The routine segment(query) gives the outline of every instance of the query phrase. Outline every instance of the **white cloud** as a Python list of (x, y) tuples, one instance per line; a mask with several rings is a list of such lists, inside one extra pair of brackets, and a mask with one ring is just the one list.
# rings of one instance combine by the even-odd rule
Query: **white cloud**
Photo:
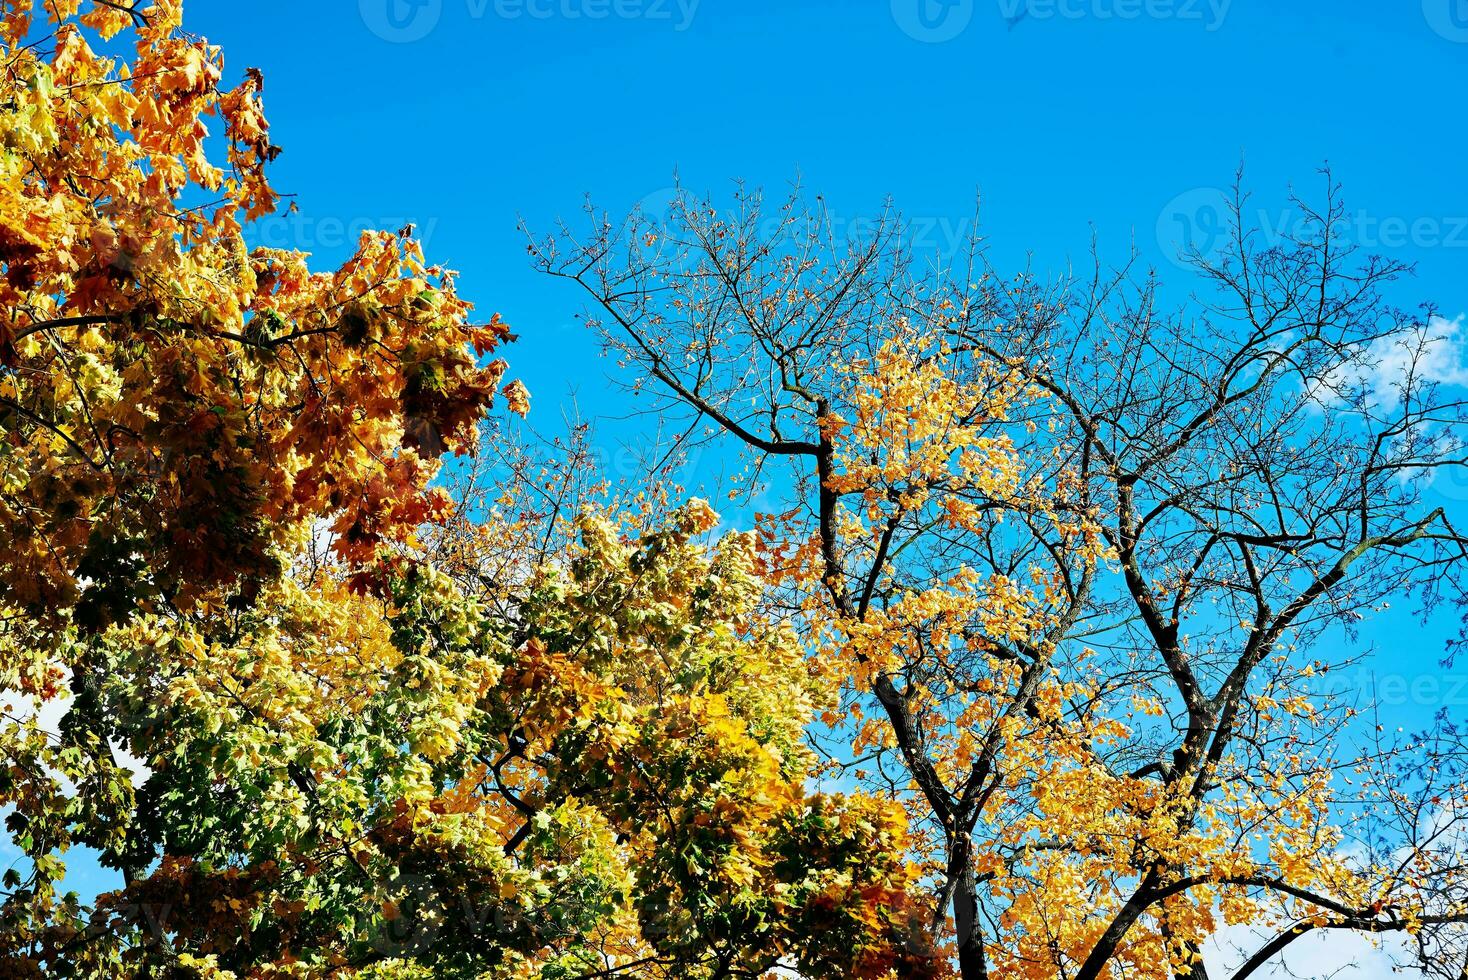
[(1441, 384), (1456, 387), (1468, 387), (1468, 338), (1465, 334), (1465, 315), (1461, 314), (1452, 321), (1436, 315), (1412, 332), (1378, 340), (1371, 345), (1362, 361), (1345, 366), (1326, 379), (1317, 390), (1323, 402), (1328, 403), (1358, 385), (1364, 385), (1377, 407), (1388, 408), (1398, 406), (1405, 386), (1419, 387), (1423, 384)]
[(1427, 325), (1414, 335), (1381, 342), (1373, 347), (1372, 356), (1376, 363), (1374, 370), (1365, 375), (1377, 397), (1387, 404), (1397, 404), (1401, 386), (1412, 376), (1429, 383), (1433, 382), (1459, 387), (1468, 386), (1468, 359), (1465, 355), (1464, 314), (1450, 321), (1441, 317), (1432, 317)]
[[(24, 724), (34, 718), (39, 729), (53, 739), (59, 737), (60, 725), (70, 708), (69, 672), (61, 681), (58, 696), (41, 702), (35, 696), (12, 690), (0, 690), (0, 710), (3, 714), (0, 723), (7, 724), (17, 723)], [(130, 770), (132, 783), (136, 788), (146, 781), (151, 771), (145, 763), (127, 751), (125, 747), (114, 742), (112, 746), (113, 756), (117, 764)]]
[[(1250, 980), (1382, 980), (1389, 977), (1418, 980), (1425, 976), (1413, 963), (1416, 950), (1413, 940), (1401, 933), (1372, 936), (1348, 930), (1323, 930), (1303, 935), (1252, 976)], [(1204, 947), (1205, 962), (1215, 980), (1228, 980), (1253, 954), (1278, 933), (1243, 924), (1223, 929)], [(1461, 802), (1450, 802), (1423, 818), (1419, 839), (1429, 853), (1440, 855), (1447, 865), (1460, 865), (1468, 844), (1468, 813)], [(1341, 854), (1359, 865), (1365, 854), (1354, 846)], [(1403, 860), (1408, 852), (1400, 849), (1394, 857)]]
[[(1375, 944), (1370, 937), (1342, 929), (1307, 934), (1296, 940), (1270, 963), (1253, 974), (1251, 980), (1380, 980), (1394, 976), (1409, 980), (1424, 977), (1418, 969), (1399, 969), (1397, 963), (1408, 962), (1408, 948), (1400, 937), (1385, 937)], [(1226, 928), (1213, 938), (1205, 949), (1204, 956), (1212, 976), (1227, 980), (1258, 949), (1271, 938), (1273, 934), (1248, 926)]]

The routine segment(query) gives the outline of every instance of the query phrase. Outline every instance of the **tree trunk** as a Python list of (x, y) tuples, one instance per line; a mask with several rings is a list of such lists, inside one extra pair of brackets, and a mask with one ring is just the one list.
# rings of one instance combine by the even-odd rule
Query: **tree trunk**
[(988, 976), (982, 933), (978, 920), (977, 882), (970, 862), (966, 862), (966, 866), (954, 891), (953, 906), (961, 980), (987, 980)]

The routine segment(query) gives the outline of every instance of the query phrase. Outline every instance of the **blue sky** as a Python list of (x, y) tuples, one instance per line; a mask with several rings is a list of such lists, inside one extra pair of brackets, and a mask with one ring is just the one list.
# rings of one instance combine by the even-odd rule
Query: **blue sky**
[[(276, 167), (276, 184), (296, 197), (305, 214), (276, 230), (283, 241), (337, 258), (344, 226), (416, 219), (432, 255), (462, 271), (467, 295), (502, 313), (523, 333), (515, 363), (543, 400), (577, 377), (584, 391), (601, 376), (592, 345), (570, 325), (579, 300), (565, 285), (537, 277), (526, 261), (515, 218), (544, 228), (558, 213), (573, 217), (586, 191), (615, 211), (669, 186), (675, 167), (693, 190), (723, 191), (733, 176), (778, 189), (797, 173), (843, 217), (870, 214), (889, 193), (910, 216), (937, 226), (968, 219), (976, 191), (984, 198), (982, 225), (1001, 264), (1033, 255), (1042, 270), (1083, 258), (1093, 222), (1109, 255), (1120, 255), (1130, 239), (1164, 265), (1182, 228), (1208, 228), (1215, 194), (1245, 159), (1258, 206), (1278, 217), (1288, 187), (1319, 188), (1316, 167), (1329, 160), (1360, 218), (1361, 238), (1419, 264), (1420, 276), (1404, 299), (1433, 298), (1451, 313), (1468, 308), (1468, 182), (1462, 179), (1467, 132), (1460, 93), (1468, 56), (1468, 4), (1461, 0), (1290, 0), (648, 0), (255, 0), (247, 17), (225, 0), (190, 0), (191, 28), (223, 46), (233, 68), (264, 68), (275, 140), (286, 148)], [(1033, 10), (1010, 29), (1006, 13)]]
[[(723, 193), (737, 176), (779, 192), (798, 174), (846, 222), (874, 213), (888, 194), (938, 244), (964, 231), (980, 193), (983, 229), (1000, 269), (1032, 261), (1041, 273), (1084, 263), (1093, 225), (1105, 257), (1121, 258), (1131, 241), (1184, 291), (1193, 284), (1172, 262), (1187, 234), (1206, 249), (1222, 195), (1242, 159), (1255, 195), (1250, 215), (1267, 229), (1288, 221), (1288, 191), (1319, 196), (1326, 161), (1346, 190), (1352, 236), (1365, 247), (1418, 265), (1395, 298), (1405, 305), (1431, 299), (1451, 318), (1468, 310), (1468, 104), (1461, 97), (1468, 60), (1468, 0), (1291, 0), (784, 0), (336, 0), (330, 4), (257, 0), (249, 18), (224, 0), (189, 0), (186, 26), (223, 46), (232, 71), (262, 67), (274, 139), (285, 147), (274, 180), (303, 210), (263, 228), (268, 243), (310, 249), (326, 263), (345, 257), (353, 228), (417, 223), (431, 257), (461, 271), (461, 290), (486, 312), (501, 311), (522, 337), (507, 353), (534, 393), (538, 423), (550, 429), (573, 396), (584, 412), (625, 413), (626, 398), (608, 392), (609, 365), (573, 318), (582, 303), (573, 288), (532, 271), (516, 221), (547, 230), (558, 215), (576, 219), (585, 193), (615, 213), (668, 189), (675, 170), (693, 191)], [(1404, 724), (1446, 701), (1468, 714), (1468, 684), (1435, 675), (1452, 620), (1417, 629), (1406, 604), (1363, 628), (1358, 645), (1378, 646), (1392, 678), (1383, 699)], [(1468, 480), (1445, 481), (1444, 503), (1468, 512)]]
[[(303, 211), (265, 226), (269, 244), (310, 249), (326, 264), (344, 257), (357, 228), (417, 223), (431, 258), (460, 270), (462, 291), (486, 312), (501, 311), (522, 336), (509, 355), (546, 422), (573, 390), (583, 409), (615, 411), (593, 339), (572, 322), (581, 300), (570, 288), (531, 270), (516, 219), (546, 230), (557, 215), (574, 217), (586, 192), (615, 213), (670, 186), (675, 168), (690, 189), (721, 193), (736, 176), (778, 192), (797, 174), (845, 221), (873, 213), (887, 196), (940, 239), (962, 229), (981, 193), (983, 230), (1001, 269), (1032, 259), (1040, 272), (1084, 263), (1093, 224), (1106, 256), (1121, 257), (1131, 240), (1164, 271), (1187, 229), (1206, 235), (1215, 220), (1218, 195), (1242, 159), (1265, 225), (1283, 220), (1287, 190), (1320, 191), (1317, 168), (1328, 160), (1344, 187), (1361, 243), (1419, 266), (1397, 300), (1434, 300), (1450, 318), (1468, 310), (1468, 102), (1462, 95), (1468, 60), (1468, 0), (503, 0), (188, 0), (185, 27), (224, 47), (231, 75), (260, 66), (274, 141), (285, 147), (273, 180)], [(1364, 630), (1361, 642), (1379, 644), (1407, 685), (1432, 677), (1448, 623), (1420, 633), (1399, 613)], [(1468, 714), (1468, 686), (1449, 679), (1398, 699), (1406, 721), (1451, 698)], [(1462, 508), (1468, 482), (1446, 496)]]

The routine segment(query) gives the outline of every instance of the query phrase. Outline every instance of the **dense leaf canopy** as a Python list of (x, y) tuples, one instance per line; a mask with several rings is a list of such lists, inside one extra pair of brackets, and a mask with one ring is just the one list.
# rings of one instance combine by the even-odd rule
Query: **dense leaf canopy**
[[(454, 503), (433, 482), (445, 453), (469, 451), (498, 391), (521, 414), (529, 397), (489, 355), (509, 336), (498, 318), (476, 324), (447, 270), (428, 265), (408, 232), (366, 234), (340, 269), (313, 272), (304, 253), (246, 246), (250, 224), (277, 206), (264, 172), (273, 156), (255, 71), (228, 88), (220, 51), (182, 32), (180, 4), (166, 0), (138, 13), (116, 3), (51, 3), (34, 23), (25, 3), (6, 3), (0, 103), (0, 614), (0, 681), (12, 706), (0, 730), (0, 799), (26, 863), (8, 873), (0, 916), (0, 972), (20, 976), (755, 976), (783, 963), (816, 977), (879, 976), (922, 949), (909, 943), (904, 815), (890, 804), (809, 792), (812, 759), (802, 737), (817, 698), (794, 635), (759, 618), (752, 538), (733, 535), (711, 552), (699, 543), (717, 519), (701, 505), (639, 530), (587, 512), (557, 562), (532, 570), (509, 608), (492, 611), (426, 560), (414, 531), (449, 515)], [(88, 908), (60, 890), (68, 848), (91, 845), (126, 883)], [(135, 41), (130, 59), (107, 55), (121, 36)]]

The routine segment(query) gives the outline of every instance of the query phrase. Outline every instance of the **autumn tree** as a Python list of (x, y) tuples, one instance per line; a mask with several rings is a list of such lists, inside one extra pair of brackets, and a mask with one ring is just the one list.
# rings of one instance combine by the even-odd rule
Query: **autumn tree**
[[(416, 243), (401, 233), (365, 235), (355, 255), (335, 272), (311, 272), (303, 253), (246, 247), (243, 228), (277, 206), (264, 169), (276, 154), (261, 107), (258, 72), (226, 88), (220, 51), (179, 31), (180, 6), (98, 3), (77, 17), (77, 3), (48, 6), (48, 21), (33, 22), (29, 3), (5, 4), (0, 241), (4, 299), (0, 328), (0, 579), (4, 584), (4, 686), (43, 703), (68, 686), (74, 702), (56, 745), (30, 721), (5, 726), (11, 828), (32, 860), (30, 878), (13, 891), (6, 910), (20, 921), (50, 909), (57, 852), (75, 839), (121, 852), (133, 791), (109, 744), (123, 736), (97, 700), (108, 671), (90, 640), (141, 615), (208, 616), (223, 605), (242, 612), (285, 567), (284, 557), (319, 517), (334, 520), (344, 558), (365, 559), (445, 504), (427, 485), (442, 451), (460, 444), (489, 405), (505, 365), (475, 363), (505, 337), (502, 324), (473, 325), (447, 271), (426, 266)], [(129, 65), (98, 55), (90, 39), (112, 39), (126, 29), (136, 36), (136, 57)], [(76, 783), (80, 795), (67, 802), (59, 776)]]
[[(786, 624), (762, 614), (754, 539), (738, 534), (709, 545), (715, 514), (696, 502), (655, 521), (576, 508), (552, 514), (533, 547), (452, 491), (472, 463), (494, 399), (523, 414), (529, 397), (492, 356), (509, 335), (500, 320), (474, 321), (448, 270), (428, 264), (408, 232), (365, 234), (341, 268), (313, 272), (305, 253), (247, 246), (251, 225), (278, 205), (265, 173), (274, 156), (254, 70), (229, 87), (220, 51), (183, 31), (180, 3), (31, 3), (4, 3), (0, 134), (0, 687), (11, 706), (0, 724), (0, 806), (24, 860), (6, 873), (0, 910), (0, 971), (8, 976), (735, 977), (781, 970), (811, 977), (922, 976), (933, 968), (911, 926), (906, 816), (887, 800), (814, 793), (804, 729), (824, 698)], [(67, 850), (91, 846), (123, 883), (88, 906), (63, 888)], [(488, 553), (513, 565), (492, 595), (481, 592)], [(102, 55), (131, 41), (130, 59)]]
[(1443, 324), (1433, 310), (1398, 311), (1383, 296), (1404, 267), (1358, 253), (1344, 237), (1345, 213), (1333, 184), (1321, 210), (1303, 209), (1295, 237), (1266, 243), (1248, 228), (1240, 192), (1228, 249), (1192, 257), (1199, 298), (1169, 307), (1165, 286), (1131, 260), (1073, 281), (995, 274), (976, 239), (957, 255), (914, 256), (891, 210), (850, 237), (799, 189), (775, 207), (741, 185), (726, 209), (683, 190), (666, 214), (611, 219), (588, 206), (589, 230), (568, 225), (531, 245), (540, 267), (583, 288), (591, 322), (653, 412), (685, 419), (688, 443), (730, 438), (748, 454), (749, 477), (735, 495), (763, 487), (762, 557), (784, 611), (799, 620), (808, 657), (844, 695), (825, 730), (847, 741), (834, 763), (908, 806), (929, 892), (927, 929), (965, 977), (1208, 977), (1202, 946), (1226, 924), (1275, 931), (1233, 976), (1244, 980), (1300, 936), (1327, 929), (1414, 937), (1424, 968), (1455, 976), (1468, 908), (1462, 861), (1463, 745), (1449, 725), (1430, 737), (1362, 743), (1361, 701), (1318, 682), (1334, 665), (1324, 642), (1391, 599), (1416, 594), (1428, 609), (1461, 596), (1465, 538), (1425, 491), (1437, 470), (1464, 466), (1462, 401), (1430, 371)]
[(752, 535), (733, 535), (711, 550), (698, 542), (718, 518), (698, 503), (634, 539), (609, 518), (588, 511), (577, 520), (581, 543), (526, 582), (514, 623), (462, 592), (449, 575), (424, 562), (392, 568), (384, 598), (354, 594), (341, 581), (281, 582), (250, 612), (217, 621), (149, 615), (99, 637), (110, 671), (100, 700), (127, 718), (127, 745), (153, 767), (132, 820), (133, 845), (162, 863), (101, 902), (85, 923), (57, 922), (29, 940), (35, 961), (103, 974), (185, 968), (200, 976), (294, 975), (576, 977), (615, 975), (698, 977), (761, 975), (778, 964), (810, 977), (880, 977), (911, 959), (913, 976), (928, 968), (908, 933), (904, 813), (887, 803), (807, 793), (810, 762), (802, 734), (817, 694), (789, 631), (752, 617), (759, 590)]

